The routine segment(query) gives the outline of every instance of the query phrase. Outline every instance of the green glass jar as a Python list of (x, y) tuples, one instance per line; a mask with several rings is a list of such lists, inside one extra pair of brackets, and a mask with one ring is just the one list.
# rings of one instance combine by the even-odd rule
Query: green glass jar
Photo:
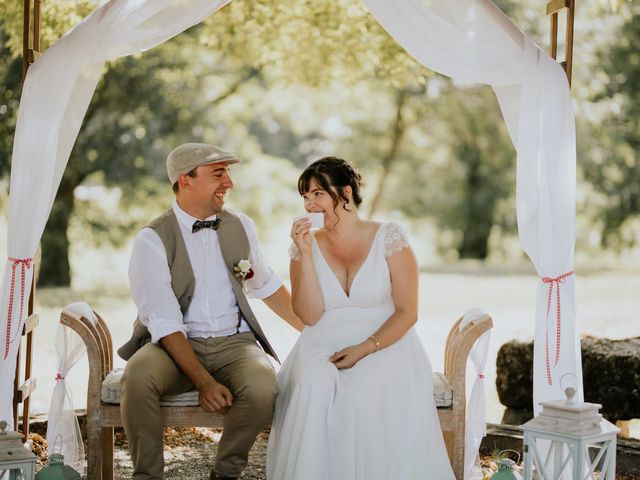
[(491, 476), (491, 480), (522, 480), (522, 476), (513, 468), (517, 463), (509, 458), (504, 458), (496, 462), (498, 465), (498, 471)]
[(49, 457), (48, 465), (39, 471), (35, 476), (36, 480), (81, 480), (81, 475), (71, 467), (64, 464), (64, 456), (59, 453), (52, 453)]
[[(498, 470), (491, 476), (491, 480), (521, 480), (523, 478), (517, 470), (515, 470), (516, 462), (509, 458), (502, 458), (497, 460)], [(508, 451), (514, 451), (518, 456), (518, 460), (520, 456), (518, 452), (513, 450), (506, 450), (501, 452), (500, 452), (499, 456)]]

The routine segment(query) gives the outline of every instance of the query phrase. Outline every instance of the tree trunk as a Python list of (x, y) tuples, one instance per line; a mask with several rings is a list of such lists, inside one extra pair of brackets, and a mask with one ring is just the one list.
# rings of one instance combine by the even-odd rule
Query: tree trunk
[(467, 166), (465, 202), (463, 207), (464, 223), (462, 240), (458, 250), (460, 258), (486, 259), (488, 253), (488, 241), (493, 222), (495, 199), (483, 184), (486, 180), (482, 178), (480, 170), (483, 159), (478, 148), (474, 145), (460, 148), (460, 153)]
[(387, 155), (382, 162), (382, 172), (372, 201), (370, 205), (369, 214), (369, 218), (372, 218), (376, 211), (382, 198), (385, 184), (392, 164), (397, 158), (401, 140), (404, 134), (406, 127), (402, 112), (408, 93), (406, 90), (401, 90), (397, 93), (396, 102), (396, 116), (393, 128), (393, 134), (389, 151)]
[(491, 228), (491, 223), (483, 222), (481, 218), (478, 223), (472, 222), (467, 223), (463, 231), (463, 238), (459, 250), (459, 254), (460, 258), (471, 258), (484, 260), (488, 254), (488, 240)]
[(70, 286), (71, 280), (71, 275), (69, 259), (69, 250), (68, 227), (74, 204), (74, 190), (78, 183), (63, 178), (55, 199), (50, 216), (45, 228), (41, 243), (42, 257), (37, 284), (41, 286)]

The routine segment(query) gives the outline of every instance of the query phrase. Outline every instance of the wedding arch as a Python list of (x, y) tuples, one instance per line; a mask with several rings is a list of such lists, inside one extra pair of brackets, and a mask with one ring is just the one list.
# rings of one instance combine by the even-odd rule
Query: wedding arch
[[(517, 219), (520, 243), (538, 272), (535, 320), (534, 365), (534, 403), (561, 397), (559, 378), (567, 372), (577, 376), (579, 396), (582, 400), (582, 373), (575, 307), (574, 247), (575, 243), (575, 122), (568, 82), (562, 67), (538, 47), (489, 0), (361, 0), (391, 37), (423, 66), (455, 79), (490, 85), (496, 93), (509, 134), (517, 152), (516, 185)], [(0, 303), (0, 419), (11, 419), (15, 367), (24, 318), (23, 314), (34, 272), (33, 260), (73, 145), (106, 61), (150, 49), (189, 28), (228, 4), (232, 0), (111, 0), (103, 4), (48, 49), (28, 70), (23, 89), (14, 141), (10, 187), (8, 240)]]

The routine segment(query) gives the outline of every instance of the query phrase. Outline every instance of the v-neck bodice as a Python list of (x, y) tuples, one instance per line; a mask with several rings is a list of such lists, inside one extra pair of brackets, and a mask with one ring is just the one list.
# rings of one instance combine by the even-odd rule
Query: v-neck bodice
[(314, 235), (312, 235), (312, 253), (317, 276), (322, 291), (325, 311), (337, 308), (352, 307), (363, 307), (372, 308), (392, 305), (391, 286), (390, 274), (385, 256), (385, 238), (389, 224), (382, 224), (376, 232), (369, 251), (364, 261), (356, 273), (351, 284), (349, 294), (346, 293), (335, 274), (329, 265), (320, 248)]

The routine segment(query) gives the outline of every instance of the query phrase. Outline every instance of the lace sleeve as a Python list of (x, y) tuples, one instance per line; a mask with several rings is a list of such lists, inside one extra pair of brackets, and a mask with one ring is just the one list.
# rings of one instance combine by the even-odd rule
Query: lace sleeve
[(300, 258), (300, 252), (297, 246), (292, 242), (290, 247), (288, 251), (289, 257), (293, 260), (298, 261)]
[(400, 251), (410, 246), (407, 235), (399, 225), (395, 223), (389, 223), (385, 226), (384, 239), (384, 251), (385, 257), (389, 257), (396, 252)]

